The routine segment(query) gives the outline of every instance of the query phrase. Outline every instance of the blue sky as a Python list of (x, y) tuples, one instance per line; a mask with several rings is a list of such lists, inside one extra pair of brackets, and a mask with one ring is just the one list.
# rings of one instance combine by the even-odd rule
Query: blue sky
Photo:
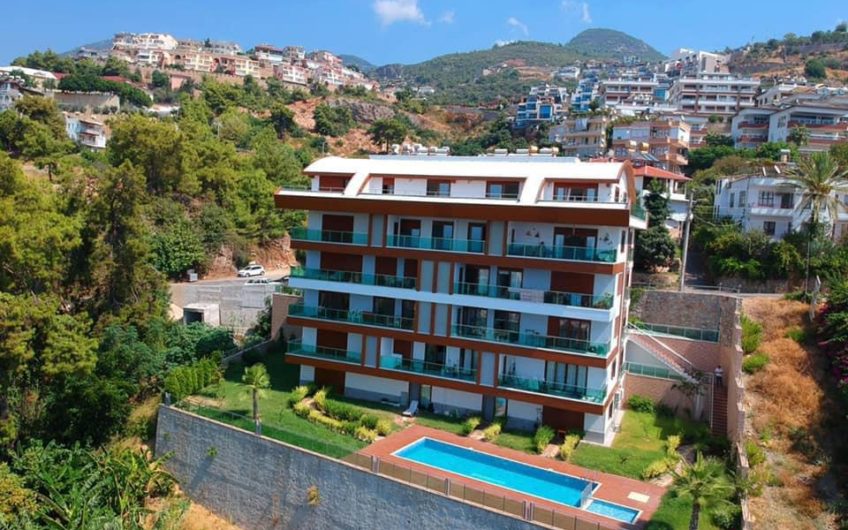
[(807, 0), (803, 2), (780, 0), (427, 0), (247, 0), (239, 2), (216, 0), (145, 0), (137, 3), (120, 0), (41, 0), (37, 2), (5, 2), (0, 33), (0, 65), (36, 49), (67, 50), (84, 43), (105, 39), (119, 31), (171, 33), (178, 37), (235, 40), (247, 48), (261, 42), (304, 45), (307, 49), (323, 49), (358, 55), (376, 64), (417, 62), (449, 52), (488, 48), (498, 41), (525, 40), (565, 42), (585, 28), (600, 27), (624, 31), (642, 39), (666, 54), (679, 46), (711, 50), (781, 36), (788, 32), (806, 35), (817, 29), (832, 29), (841, 19), (848, 19), (847, 0)]

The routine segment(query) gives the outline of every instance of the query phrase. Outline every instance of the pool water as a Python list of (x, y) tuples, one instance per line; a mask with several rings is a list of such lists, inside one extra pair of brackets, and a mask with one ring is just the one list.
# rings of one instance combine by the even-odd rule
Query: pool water
[(584, 498), (588, 497), (595, 483), (549, 470), (532, 466), (481, 452), (427, 438), (424, 438), (394, 453), (399, 458), (422, 464), (491, 484), (573, 507), (580, 507)]
[(586, 511), (628, 523), (633, 523), (639, 515), (639, 511), (634, 509), (615, 504), (605, 501), (594, 499), (585, 507)]

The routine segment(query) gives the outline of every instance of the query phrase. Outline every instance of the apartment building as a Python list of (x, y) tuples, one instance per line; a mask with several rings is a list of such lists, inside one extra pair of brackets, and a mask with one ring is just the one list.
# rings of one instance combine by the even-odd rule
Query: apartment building
[(574, 92), (571, 97), (571, 109), (575, 112), (586, 112), (590, 110), (591, 103), (599, 98), (599, 81), (595, 72), (584, 72), (584, 76), (579, 82)]
[(620, 77), (622, 78), (607, 79), (600, 82), (600, 96), (606, 106), (613, 107), (620, 104), (633, 103), (650, 104), (654, 99), (655, 90), (660, 86), (658, 80), (654, 77), (647, 78), (643, 77)]
[(701, 73), (693, 76), (683, 76), (675, 80), (669, 92), (669, 98), (680, 110), (691, 114), (707, 116), (713, 115), (722, 116), (732, 116), (744, 109), (755, 106), (755, 99), (760, 83), (759, 79), (744, 78), (733, 75), (721, 73)]
[(691, 128), (689, 124), (679, 119), (639, 121), (628, 124), (617, 125), (613, 128), (612, 143), (615, 158), (620, 161), (632, 160), (635, 154), (649, 154), (652, 158), (652, 166), (676, 173), (681, 173), (683, 169), (688, 163), (689, 140)]
[(562, 118), (566, 113), (568, 100), (568, 93), (566, 88), (546, 84), (532, 87), (529, 93), (518, 106), (514, 123), (517, 128), (523, 128), (528, 126), (545, 122), (553, 123)]
[(80, 145), (95, 150), (101, 150), (106, 148), (107, 139), (106, 128), (102, 122), (91, 117), (76, 113), (64, 113), (66, 132), (69, 138)]
[(25, 84), (21, 79), (14, 77), (0, 77), (0, 111), (3, 111), (12, 107), (15, 103), (15, 102), (23, 97), (26, 89)]
[(732, 119), (731, 133), (737, 147), (755, 148), (766, 142), (786, 142), (791, 138), (792, 130), (803, 126), (807, 131), (808, 138), (806, 144), (798, 147), (801, 152), (812, 152), (827, 151), (835, 143), (848, 141), (848, 100), (841, 101), (837, 98), (811, 100), (804, 98), (798, 102), (778, 107), (759, 107), (743, 110)]
[[(810, 219), (810, 208), (801, 208), (802, 193), (785, 174), (791, 168), (786, 165), (764, 168), (757, 174), (737, 176), (721, 179), (716, 183), (715, 202), (715, 216), (720, 217), (729, 217), (740, 223), (745, 231), (761, 231), (776, 241), (783, 238), (788, 234), (799, 229)], [(835, 222), (834, 237), (838, 240), (848, 235), (848, 191), (834, 194), (843, 208)], [(825, 214), (825, 221), (831, 222)]]
[(300, 381), (329, 386), (349, 397), (403, 404), (413, 401), (434, 412), (506, 417), (510, 426), (531, 429), (542, 423), (561, 429), (585, 429), (587, 440), (608, 444), (613, 439), (622, 393), (622, 336), (626, 321), (634, 230), (645, 228), (644, 211), (634, 204), (635, 190), (632, 170), (628, 163), (586, 164), (548, 157), (443, 157), (389, 156), (364, 159), (322, 158), (305, 169), (312, 182), (309, 191), (280, 190), (274, 197), (279, 208), (308, 210), (308, 227), (291, 231), (292, 247), (306, 252), (303, 267), (292, 271), (289, 285), (303, 291), (303, 302), (289, 307), (288, 324), (302, 327), (302, 339), (289, 342), (286, 361), (300, 365)]
[(157, 33), (117, 33), (113, 38), (113, 49), (129, 49), (140, 50), (145, 49), (172, 50), (177, 48), (179, 44), (178, 40), (169, 34)]
[(285, 84), (296, 85), (299, 87), (304, 87), (308, 84), (309, 76), (309, 70), (306, 68), (295, 64), (287, 63), (283, 63), (274, 66), (274, 73), (275, 77)]
[(269, 64), (274, 65), (282, 63), (287, 60), (285, 49), (275, 47), (269, 44), (259, 44), (254, 47), (254, 53), (256, 60)]
[(727, 65), (730, 59), (730, 55), (680, 48), (673, 53), (669, 59), (663, 63), (663, 70), (670, 75), (675, 76), (690, 76), (702, 73), (725, 73), (729, 71)]
[(551, 128), (549, 134), (552, 141), (559, 144), (564, 155), (568, 157), (577, 157), (583, 159), (589, 159), (604, 155), (607, 149), (606, 130), (612, 118), (606, 114), (595, 114), (569, 118), (559, 125)]

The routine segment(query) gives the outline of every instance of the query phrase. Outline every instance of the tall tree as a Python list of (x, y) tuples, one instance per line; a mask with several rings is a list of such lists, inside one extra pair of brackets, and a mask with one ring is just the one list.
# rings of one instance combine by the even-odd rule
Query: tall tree
[(801, 201), (796, 207), (801, 208), (810, 208), (811, 214), (810, 223), (813, 228), (821, 223), (825, 214), (834, 230), (839, 212), (844, 210), (844, 205), (837, 198), (837, 193), (848, 193), (848, 168), (841, 168), (834, 158), (827, 152), (821, 152), (812, 154), (800, 160), (797, 167), (787, 175), (796, 187), (800, 188), (802, 194)]
[(252, 396), (253, 412), (253, 420), (258, 423), (260, 420), (258, 399), (266, 389), (270, 387), (270, 378), (265, 365), (260, 362), (249, 367), (246, 367), (241, 381), (246, 385)]
[(689, 526), (689, 530), (698, 530), (700, 513), (704, 509), (726, 504), (733, 493), (734, 489), (724, 473), (724, 467), (721, 462), (713, 458), (705, 458), (699, 451), (694, 464), (685, 464), (681, 472), (674, 471), (674, 479), (673, 490), (678, 496), (692, 500), (693, 504)]
[(385, 150), (388, 152), (390, 144), (403, 142), (409, 131), (407, 125), (395, 118), (386, 118), (375, 121), (368, 130), (373, 143), (381, 146), (385, 144)]

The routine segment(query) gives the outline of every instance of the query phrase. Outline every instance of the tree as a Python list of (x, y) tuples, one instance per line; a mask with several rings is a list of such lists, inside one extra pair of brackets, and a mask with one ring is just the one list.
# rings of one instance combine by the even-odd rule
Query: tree
[(708, 133), (705, 138), (707, 146), (712, 147), (722, 146), (733, 147), (734, 143), (733, 138), (730, 136), (712, 133)]
[(260, 396), (264, 395), (264, 390), (270, 387), (270, 379), (265, 365), (261, 363), (257, 363), (250, 367), (246, 367), (241, 381), (247, 386), (252, 396), (253, 408), (253, 418), (256, 423), (260, 422), (259, 409), (259, 404), (258, 400)]
[(819, 59), (810, 59), (805, 63), (805, 67), (804, 71), (806, 76), (815, 79), (822, 79), (826, 78), (827, 74), (825, 64)]
[(151, 75), (151, 83), (154, 87), (159, 88), (164, 88), (170, 86), (170, 77), (166, 74), (158, 70), (154, 70)]
[(844, 209), (844, 205), (838, 200), (836, 193), (848, 193), (848, 168), (842, 169), (831, 156), (828, 152), (819, 152), (804, 158), (799, 162), (797, 168), (789, 173), (788, 178), (803, 192), (798, 208), (810, 208), (811, 212), (810, 222), (813, 227), (817, 225), (822, 221), (822, 217), (825, 213), (834, 229), (839, 212)]
[(652, 179), (648, 186), (649, 193), (644, 200), (644, 204), (649, 216), (648, 220), (649, 226), (656, 226), (663, 225), (670, 214), (669, 205), (669, 199), (663, 181), (659, 179)]
[(381, 145), (385, 144), (386, 152), (388, 152), (390, 144), (397, 143), (402, 143), (408, 133), (408, 128), (406, 124), (395, 118), (387, 118), (377, 120), (369, 127), (368, 132), (374, 144)]
[(177, 219), (170, 223), (153, 236), (151, 247), (154, 255), (154, 264), (159, 271), (171, 278), (178, 278), (191, 268), (199, 268), (203, 265), (206, 258), (205, 249), (200, 236), (190, 222), (185, 219)]
[(54, 100), (45, 97), (33, 96), (25, 96), (15, 103), (14, 107), (17, 112), (33, 120), (46, 126), (55, 138), (65, 138), (65, 123), (62, 114)]
[(808, 128), (805, 126), (799, 126), (791, 129), (791, 130), (787, 136), (787, 140), (792, 143), (799, 147), (802, 146), (807, 145), (809, 140), (810, 134)]
[(294, 118), (294, 112), (284, 104), (279, 102), (275, 102), (272, 107), (270, 113), (270, 122), (277, 133), (278, 137), (282, 138), (287, 132), (295, 131), (298, 127)]
[(704, 509), (715, 507), (728, 503), (734, 489), (724, 472), (724, 466), (719, 460), (709, 457), (705, 459), (699, 451), (694, 464), (685, 464), (682, 472), (673, 471), (674, 477), (673, 492), (679, 497), (691, 499), (693, 503), (689, 526), (689, 530), (698, 530), (700, 513)]
[(647, 230), (640, 231), (637, 235), (634, 254), (634, 265), (638, 270), (649, 272), (661, 267), (669, 266), (676, 253), (676, 246), (667, 229), (664, 225), (650, 226)]
[(320, 134), (336, 137), (341, 136), (347, 133), (349, 129), (355, 125), (352, 113), (350, 109), (343, 107), (334, 107), (324, 104), (320, 104), (315, 109), (313, 115), (315, 122), (315, 130)]

